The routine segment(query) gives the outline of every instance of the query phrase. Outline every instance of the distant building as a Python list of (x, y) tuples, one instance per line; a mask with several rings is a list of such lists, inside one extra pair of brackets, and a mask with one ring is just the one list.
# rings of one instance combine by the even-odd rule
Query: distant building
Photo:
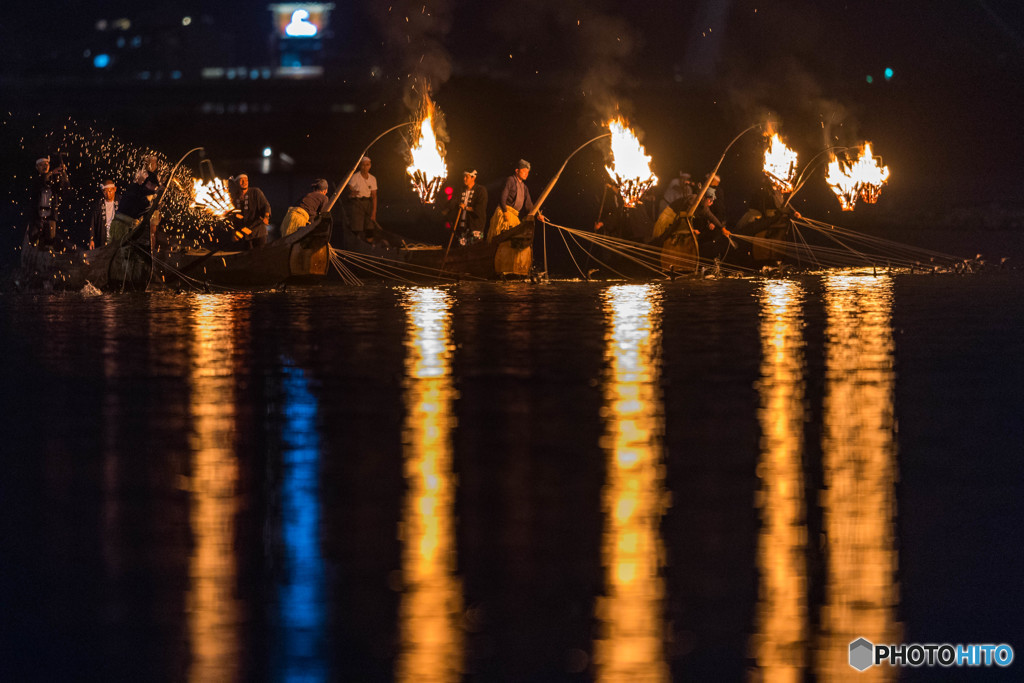
[(273, 13), (272, 56), (275, 67), (275, 75), (285, 77), (318, 77), (322, 75), (324, 66), (333, 51), (333, 34), (330, 27), (331, 12), (336, 6), (332, 3), (300, 3), (271, 4), (267, 8)]

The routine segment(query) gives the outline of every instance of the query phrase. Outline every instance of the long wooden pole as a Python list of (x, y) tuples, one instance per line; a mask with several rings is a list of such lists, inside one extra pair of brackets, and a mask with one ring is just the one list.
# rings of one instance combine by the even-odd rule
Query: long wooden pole
[(763, 126), (759, 123), (746, 129), (740, 133), (727, 145), (713, 171), (708, 175), (697, 196), (695, 201), (686, 214), (686, 218), (692, 218), (695, 212), (714, 179), (730, 148), (744, 135), (750, 131)]
[(806, 183), (810, 178), (810, 172), (813, 168), (815, 160), (823, 154), (837, 150), (848, 150), (850, 147), (837, 146), (833, 146), (825, 149), (817, 154), (806, 164), (805, 169), (802, 175), (808, 176), (802, 180), (798, 177), (796, 185), (783, 204), (783, 208), (789, 205), (790, 201), (795, 195)]
[(458, 228), (459, 221), (464, 207), (460, 204), (454, 224), (452, 226), (452, 236), (451, 234), (441, 265), (440, 270), (443, 274), (445, 268), (447, 257), (453, 242), (454, 236)]
[(327, 212), (330, 212), (343, 191), (353, 176), (358, 170), (363, 158), (373, 145), (387, 134), (402, 127), (410, 125), (415, 125), (416, 121), (409, 121), (397, 125), (390, 128), (379, 135), (365, 147), (360, 154), (356, 163), (343, 182), (338, 185), (326, 209)]
[(568, 156), (559, 170), (547, 185), (527, 217), (534, 218), (539, 211), (541, 206), (548, 196), (572, 157), (587, 146), (600, 139), (611, 136), (610, 132), (598, 136), (581, 145)]

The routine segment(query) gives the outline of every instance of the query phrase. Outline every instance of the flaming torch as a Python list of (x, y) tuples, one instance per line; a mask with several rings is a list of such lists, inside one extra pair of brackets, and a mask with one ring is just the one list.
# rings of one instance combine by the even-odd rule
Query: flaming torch
[(777, 189), (783, 192), (791, 192), (794, 187), (793, 183), (795, 178), (797, 161), (797, 153), (784, 144), (777, 133), (773, 133), (770, 139), (769, 145), (765, 152), (763, 170)]
[(646, 154), (643, 146), (621, 116), (607, 123), (611, 134), (612, 165), (604, 167), (618, 188), (627, 208), (635, 207), (647, 192), (659, 180), (650, 169), (651, 157)]
[(418, 127), (418, 134), (415, 133), (410, 148), (412, 163), (407, 169), (414, 189), (424, 204), (433, 202), (437, 191), (447, 176), (443, 145), (437, 140), (434, 129), (435, 106), (428, 97), (424, 97), (424, 116)]
[(226, 185), (220, 178), (212, 178), (209, 182), (196, 177), (193, 182), (194, 196), (192, 206), (196, 206), (204, 209), (216, 216), (223, 217), (236, 210), (234, 206)]
[(827, 168), (826, 181), (837, 196), (843, 211), (852, 211), (858, 199), (873, 204), (877, 201), (883, 185), (887, 182), (890, 172), (887, 166), (882, 165), (882, 160), (873, 156), (870, 142), (865, 142), (861, 153), (853, 163), (841, 161), (834, 157)]

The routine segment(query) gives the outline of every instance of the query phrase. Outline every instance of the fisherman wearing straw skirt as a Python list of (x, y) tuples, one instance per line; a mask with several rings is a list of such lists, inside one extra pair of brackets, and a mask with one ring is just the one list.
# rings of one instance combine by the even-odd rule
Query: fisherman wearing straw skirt
[(289, 207), (282, 221), (280, 230), (282, 238), (307, 225), (323, 211), (325, 210), (329, 203), (328, 195), (328, 182), (324, 179), (318, 179), (311, 184), (311, 191), (306, 194), (296, 206)]
[[(498, 205), (491, 219), (488, 235), (488, 241), (494, 241), (499, 234), (516, 227), (520, 224), (520, 214), (524, 212), (529, 213), (534, 207), (528, 188), (524, 183), (532, 167), (528, 161), (520, 159), (514, 172), (508, 178), (500, 194)], [(512, 273), (518, 275), (528, 275), (532, 266), (532, 238), (527, 244), (525, 239), (516, 239), (508, 240), (499, 245), (495, 257), (495, 271), (499, 273)]]

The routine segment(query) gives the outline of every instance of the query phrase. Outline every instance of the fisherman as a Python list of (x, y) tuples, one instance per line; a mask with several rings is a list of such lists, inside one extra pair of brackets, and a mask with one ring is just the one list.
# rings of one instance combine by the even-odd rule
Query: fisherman
[(374, 229), (376, 221), (378, 198), (378, 188), (377, 179), (369, 172), (372, 164), (371, 159), (365, 155), (360, 162), (358, 173), (355, 173), (346, 186), (346, 212), (348, 217), (349, 229), (352, 233), (370, 243), (374, 242)]
[(792, 191), (783, 191), (774, 184), (769, 182), (762, 186), (754, 198), (748, 205), (748, 209), (736, 224), (736, 232), (747, 233), (748, 226), (758, 221), (763, 221), (766, 227), (777, 225), (788, 225), (789, 220), (793, 218), (800, 218), (801, 214), (787, 201)]
[[(519, 225), (521, 212), (529, 213), (534, 207), (529, 190), (525, 183), (531, 169), (531, 163), (521, 158), (512, 174), (507, 179), (500, 194), (498, 205), (491, 219), (488, 240), (493, 240), (498, 234)], [(538, 213), (537, 217), (542, 223), (546, 220), (542, 214)]]
[[(712, 211), (712, 207), (716, 200), (717, 196), (715, 187), (709, 187), (696, 210), (691, 218), (693, 230), (700, 247), (700, 257), (707, 259), (723, 259), (729, 245), (730, 232), (726, 228), (724, 224)], [(695, 197), (689, 197), (691, 205)]]
[(161, 178), (158, 172), (159, 160), (157, 156), (151, 154), (143, 157), (143, 163), (118, 203), (117, 209), (107, 231), (110, 241), (121, 244), (137, 226), (144, 215), (151, 210), (154, 201), (161, 187)]
[(244, 241), (251, 250), (265, 246), (268, 238), (267, 227), (269, 223), (271, 212), (270, 204), (261, 190), (255, 187), (250, 187), (247, 174), (239, 174), (235, 179), (238, 191), (233, 203), (237, 209), (236, 218), (240, 227), (235, 232), (236, 239)]
[(117, 192), (115, 183), (110, 179), (102, 181), (101, 188), (102, 195), (94, 206), (90, 221), (90, 233), (89, 250), (104, 246), (110, 240), (110, 226), (118, 209), (120, 197)]
[[(659, 216), (654, 226), (650, 242), (660, 244), (680, 230), (690, 231), (691, 226), (700, 244), (711, 241), (717, 244), (719, 236), (728, 238), (731, 233), (725, 229), (724, 223), (710, 210), (717, 197), (716, 188), (709, 187), (698, 205), (694, 209), (694, 203), (697, 199), (697, 195), (693, 194), (680, 197), (673, 201)], [(693, 213), (688, 224), (686, 218), (692, 208)], [(706, 255), (711, 259), (715, 255)]]
[(117, 210), (109, 226), (108, 241), (122, 246), (115, 256), (115, 262), (125, 278), (134, 280), (142, 276), (144, 266), (141, 260), (133, 256), (127, 240), (141, 223), (144, 217), (149, 213), (149, 237), (151, 253), (155, 251), (159, 221), (159, 212), (153, 210), (154, 202), (163, 187), (167, 166), (161, 169), (158, 157), (152, 154), (148, 154), (143, 157), (142, 164), (119, 201)]
[(317, 179), (312, 183), (310, 191), (295, 206), (289, 207), (281, 224), (280, 230), (282, 238), (307, 225), (329, 206), (328, 191), (329, 187), (327, 179)]
[(714, 199), (710, 211), (720, 219), (724, 213), (723, 205), (724, 201), (721, 185), (721, 177), (716, 174), (712, 177), (710, 173), (704, 176), (704, 182), (707, 183), (710, 177), (709, 191), (712, 195)]
[(476, 184), (477, 170), (464, 170), (463, 177), (463, 187), (451, 197), (445, 210), (445, 214), (455, 232), (459, 244), (463, 246), (481, 241), (484, 235), (488, 194), (485, 186)]
[(661, 200), (659, 204), (659, 213), (669, 206), (673, 202), (681, 197), (689, 196), (694, 194), (693, 185), (691, 181), (691, 174), (679, 171), (678, 175), (670, 180), (664, 192)]
[(56, 245), (56, 228), (59, 217), (59, 208), (62, 195), (68, 187), (68, 181), (62, 159), (58, 153), (56, 165), (51, 169), (50, 157), (43, 157), (36, 160), (37, 175), (33, 182), (29, 212), (29, 219), (28, 235), (29, 241), (41, 247)]

